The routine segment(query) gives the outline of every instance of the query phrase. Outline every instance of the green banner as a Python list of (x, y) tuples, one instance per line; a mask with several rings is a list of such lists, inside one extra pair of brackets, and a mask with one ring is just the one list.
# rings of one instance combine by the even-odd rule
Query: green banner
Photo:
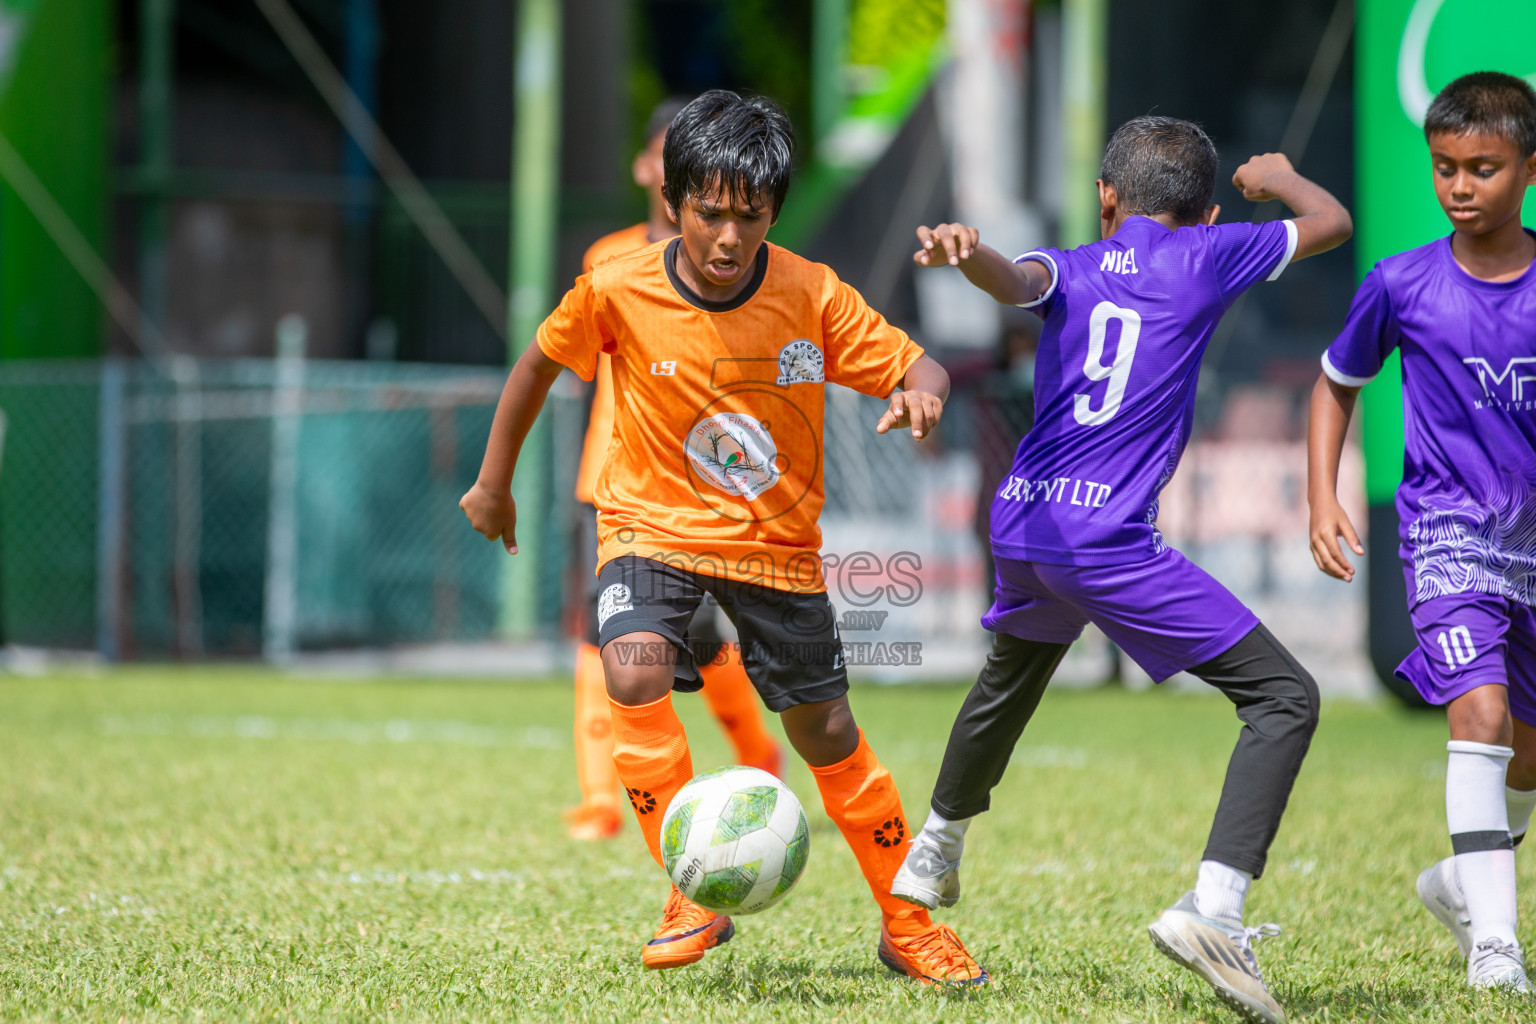
[[(101, 254), (106, 233), (112, 21), (113, 5), (104, 0), (0, 0), (0, 129), (84, 237)], [(93, 292), (15, 192), (0, 187), (0, 359), (48, 357), (90, 357), (100, 353), (103, 311)]]
[[(1499, 70), (1536, 81), (1536, 3), (1531, 0), (1360, 0), (1358, 8), (1356, 86), (1356, 268), (1362, 277), (1376, 261), (1450, 233), (1451, 228), (1434, 195), (1427, 147), (1422, 132), (1422, 115), (1436, 92), (1455, 77), (1476, 70)], [(1403, 454), (1401, 379), (1395, 356), (1364, 394), (1362, 401), (1368, 500), (1371, 505), (1389, 504), (1401, 479)], [(1524, 222), (1536, 227), (1536, 201), (1526, 202)]]
[(946, 0), (815, 0), (813, 98), (816, 159), (795, 181), (795, 199), (784, 207), (771, 239), (794, 250), (808, 240), (842, 196), (884, 151), (945, 60)]

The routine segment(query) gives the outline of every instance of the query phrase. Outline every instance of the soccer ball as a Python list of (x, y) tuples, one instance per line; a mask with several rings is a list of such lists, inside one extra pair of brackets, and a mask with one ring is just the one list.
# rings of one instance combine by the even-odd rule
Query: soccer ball
[(662, 825), (663, 863), (675, 886), (692, 901), (719, 913), (752, 914), (770, 907), (788, 893), (803, 872), (809, 850), (810, 836), (806, 817), (794, 793), (775, 776), (757, 769), (737, 766), (718, 769), (698, 775), (679, 791), (667, 808)]

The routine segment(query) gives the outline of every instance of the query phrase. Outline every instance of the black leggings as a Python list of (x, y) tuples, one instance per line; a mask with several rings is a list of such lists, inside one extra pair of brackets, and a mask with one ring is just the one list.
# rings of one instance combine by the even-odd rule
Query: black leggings
[[(1315, 682), (1263, 625), (1259, 625), (1224, 653), (1188, 670), (1231, 698), (1244, 725), (1231, 758), (1204, 857), (1259, 876), (1318, 721), (1319, 697)], [(1001, 780), (1016, 743), (1037, 708), (1050, 679), (1067, 650), (1067, 645), (1035, 642), (997, 633), (986, 665), (965, 700), (953, 727), (932, 798), (933, 811), (950, 820), (969, 818), (989, 808), (991, 789)]]

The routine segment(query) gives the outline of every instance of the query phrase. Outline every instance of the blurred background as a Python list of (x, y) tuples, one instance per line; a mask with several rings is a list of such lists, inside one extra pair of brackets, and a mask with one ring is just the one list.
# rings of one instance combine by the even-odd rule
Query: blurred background
[[(455, 503), (474, 478), (505, 369), (574, 277), (587, 244), (646, 215), (628, 167), (658, 101), (719, 86), (765, 93), (787, 107), (798, 133), (797, 175), (772, 240), (828, 264), (947, 365), (956, 389), (935, 445), (872, 434), (880, 403), (828, 385), (826, 550), (843, 562), (864, 551), (884, 565), (905, 552), (918, 588), (887, 588), (878, 608), (833, 584), (838, 607), (887, 611), (850, 632), (855, 673), (886, 680), (965, 677), (987, 649), (977, 619), (987, 602), (986, 505), (1030, 419), (1035, 317), (994, 305), (955, 274), (911, 270), (914, 226), (963, 218), (1001, 250), (1082, 243), (1097, 238), (1096, 167), (1108, 131), (1127, 117), (1154, 111), (1200, 121), (1220, 149), (1223, 220), (1277, 217), (1234, 193), (1229, 176), (1250, 154), (1278, 149), (1353, 209), (1366, 65), (1392, 75), (1426, 0), (1289, 0), (1281, 7), (1196, 0), (518, 0), (0, 0), (0, 627), (13, 669), (48, 651), (87, 652), (106, 661), (234, 658), (497, 675), (559, 667), (582, 589), (573, 567), (575, 470), (586, 420), (587, 387), (562, 377), (519, 470), (519, 558), (509, 559), (469, 529)], [(1294, 267), (1231, 310), (1205, 357), (1194, 441), (1162, 504), (1163, 532), (1258, 610), (1332, 693), (1370, 693), (1378, 686), (1365, 584), (1343, 586), (1319, 575), (1305, 549), (1304, 401), (1357, 281), (1357, 241)], [(1145, 681), (1100, 637), (1085, 637), (1062, 674), (1081, 683)], [(1461, 0), (1431, 1), (1422, 75), (1437, 88), (1471, 54), (1432, 32)], [(1340, 488), (1360, 524), (1368, 524), (1365, 462), (1351, 444)], [(921, 642), (922, 665), (885, 665), (887, 641)], [(1392, 92), (1393, 131), (1415, 133)]]

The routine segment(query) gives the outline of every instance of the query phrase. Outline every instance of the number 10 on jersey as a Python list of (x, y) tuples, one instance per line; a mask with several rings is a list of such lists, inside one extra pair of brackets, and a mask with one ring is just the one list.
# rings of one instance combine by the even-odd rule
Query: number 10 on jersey
[(1464, 666), (1472, 662), (1477, 655), (1469, 629), (1463, 624), (1439, 633), (1436, 639), (1441, 647), (1448, 667), (1454, 669), (1460, 665)]

